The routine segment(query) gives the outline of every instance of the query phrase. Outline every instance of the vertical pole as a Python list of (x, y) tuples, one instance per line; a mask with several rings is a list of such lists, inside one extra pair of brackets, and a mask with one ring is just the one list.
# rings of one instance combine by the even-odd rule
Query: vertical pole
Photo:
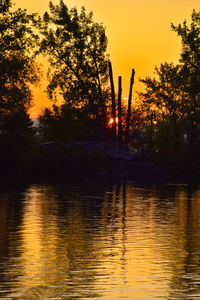
[(152, 153), (153, 147), (153, 120), (154, 114), (152, 111), (150, 118), (150, 150)]
[(122, 78), (120, 75), (118, 78), (118, 148), (120, 149), (122, 146), (122, 118), (121, 100), (122, 92)]
[(114, 144), (116, 140), (116, 113), (115, 98), (115, 94), (114, 85), (113, 76), (112, 65), (110, 61), (109, 62), (109, 72), (111, 88), (111, 92), (112, 106), (112, 117), (114, 121), (113, 124), (113, 134)]
[(130, 81), (130, 88), (129, 92), (128, 107), (127, 114), (126, 125), (125, 142), (127, 149), (128, 151), (129, 137), (129, 129), (130, 125), (131, 109), (132, 94), (132, 90), (134, 81), (135, 70), (133, 68), (132, 70), (132, 75)]

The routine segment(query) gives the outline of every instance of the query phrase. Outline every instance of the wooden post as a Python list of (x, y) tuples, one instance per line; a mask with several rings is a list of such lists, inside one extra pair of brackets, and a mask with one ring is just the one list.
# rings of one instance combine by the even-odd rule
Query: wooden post
[(153, 147), (153, 120), (154, 114), (152, 111), (150, 118), (150, 150), (152, 153)]
[(112, 65), (110, 61), (109, 62), (109, 72), (111, 88), (111, 92), (112, 106), (112, 117), (114, 122), (113, 123), (113, 137), (115, 143), (116, 140), (116, 113), (115, 96), (114, 83), (113, 78)]
[(122, 114), (121, 103), (122, 87), (121, 88), (122, 84), (121, 85), (122, 81), (122, 77), (120, 75), (118, 78), (118, 148), (120, 149), (122, 145), (123, 141), (122, 140)]
[(127, 149), (128, 151), (129, 137), (129, 129), (130, 125), (131, 109), (132, 94), (132, 90), (134, 81), (135, 70), (133, 68), (132, 70), (132, 75), (130, 81), (130, 88), (129, 92), (128, 107), (127, 114), (126, 125), (125, 142)]

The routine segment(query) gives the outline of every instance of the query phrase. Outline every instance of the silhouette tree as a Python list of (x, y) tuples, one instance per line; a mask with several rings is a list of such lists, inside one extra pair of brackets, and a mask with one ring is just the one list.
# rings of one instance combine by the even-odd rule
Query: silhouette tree
[(173, 23), (171, 26), (174, 31), (176, 31), (181, 38), (182, 44), (181, 56), (178, 65), (163, 63), (160, 67), (156, 67), (156, 77), (152, 78), (148, 77), (140, 81), (145, 84), (146, 88), (145, 92), (139, 94), (141, 99), (147, 104), (149, 104), (150, 108), (158, 114), (160, 119), (166, 124), (162, 126), (162, 131), (167, 128), (171, 130), (170, 136), (173, 136), (176, 142), (180, 136), (180, 127), (183, 135), (184, 132), (190, 140), (191, 143), (195, 143), (197, 139), (197, 127), (200, 120), (200, 26), (200, 13), (194, 10), (192, 14), (192, 21), (189, 26), (186, 21), (176, 27)]
[(11, 11), (12, 5), (10, 0), (2, 0), (0, 3), (0, 41), (1, 39), (0, 55), (0, 127), (3, 123), (5, 129), (5, 123), (9, 115), (14, 114), (19, 111), (27, 111), (31, 104), (32, 97), (30, 85), (37, 82), (38, 78), (38, 69), (34, 61), (35, 57), (33, 51), (37, 38), (32, 29), (31, 24), (34, 20), (34, 15), (28, 15), (25, 10), (19, 9), (15, 11)]
[(140, 79), (141, 82), (145, 84), (145, 92), (140, 92), (139, 95), (141, 99), (152, 107), (152, 110), (158, 111), (158, 112), (163, 119), (171, 121), (175, 124), (179, 118), (183, 117), (184, 111), (184, 101), (186, 97), (186, 92), (185, 94), (183, 90), (182, 77), (181, 70), (179, 65), (175, 66), (173, 63), (167, 64), (169, 63), (165, 63), (160, 65), (160, 67), (155, 67), (155, 73), (156, 77), (153, 78), (147, 77), (144, 79)]
[(60, 142), (64, 141), (64, 142), (68, 141), (69, 142), (82, 137), (82, 132), (84, 129), (83, 123), (83, 119), (81, 123), (80, 121), (79, 114), (79, 110), (76, 109), (66, 104), (59, 106), (54, 104), (52, 108), (46, 108), (40, 116), (39, 121), (40, 119), (40, 126), (39, 128), (41, 137), (45, 141), (51, 140)]
[(195, 143), (196, 139), (197, 129), (197, 125), (200, 120), (200, 13), (193, 10), (192, 17), (191, 15), (192, 21), (189, 26), (186, 21), (176, 27), (173, 23), (171, 26), (174, 31), (181, 37), (182, 47), (180, 62), (182, 75), (184, 79), (183, 91), (187, 93), (189, 97), (190, 101), (190, 111), (191, 133), (191, 143)]
[[(159, 120), (160, 125), (161, 135), (169, 136), (169, 140), (172, 136), (174, 141), (168, 141), (168, 144), (174, 146), (167, 147), (171, 150), (175, 151), (180, 143), (182, 139), (186, 129), (183, 125), (188, 115), (189, 111), (189, 103), (188, 94), (184, 90), (184, 85), (185, 79), (183, 76), (182, 69), (180, 65), (176, 65), (176, 66), (172, 63), (165, 63), (155, 68), (155, 78), (146, 77), (145, 79), (140, 79), (141, 82), (145, 84), (145, 91), (138, 94), (145, 106), (149, 111), (149, 118), (153, 115)], [(163, 144), (163, 140), (159, 138), (161, 142), (159, 147), (163, 148), (161, 144)]]
[(49, 3), (50, 12), (44, 14), (43, 20), (41, 28), (41, 33), (43, 37), (41, 44), (41, 53), (48, 54), (50, 63), (52, 67), (48, 75), (49, 79), (48, 92), (51, 99), (55, 99), (58, 94), (62, 95), (65, 102), (77, 108), (87, 111), (89, 117), (96, 118), (99, 116), (105, 120), (106, 113), (107, 91), (107, 78), (108, 80), (107, 67), (108, 59), (106, 55), (107, 41), (103, 25), (94, 22), (92, 13), (86, 14), (85, 8), (81, 9), (80, 14), (75, 7), (69, 10), (62, 0), (59, 4), (54, 6), (52, 2)]
[(11, 0), (0, 0), (0, 38), (1, 42), (0, 53), (0, 162), (2, 171), (4, 174), (8, 171), (9, 177), (11, 168), (12, 173), (25, 170), (31, 167), (31, 156), (33, 148), (33, 135), (34, 131), (32, 127), (32, 123), (28, 114), (28, 110), (32, 101), (31, 84), (36, 83), (39, 78), (39, 71), (35, 61), (34, 47), (36, 47), (37, 37), (34, 32), (33, 27), (35, 23), (35, 15), (28, 15), (25, 10), (19, 9), (13, 11)]

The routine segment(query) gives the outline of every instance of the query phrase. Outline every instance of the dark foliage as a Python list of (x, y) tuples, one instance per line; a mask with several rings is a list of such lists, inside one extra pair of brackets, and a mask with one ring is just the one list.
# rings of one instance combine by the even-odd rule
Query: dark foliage
[(38, 79), (38, 69), (35, 63), (34, 49), (38, 40), (34, 33), (33, 24), (35, 16), (27, 14), (25, 10), (19, 9), (13, 12), (11, 2), (7, 0), (0, 1), (0, 38), (1, 42), (0, 53), (0, 141), (0, 160), (2, 173), (12, 176), (14, 173), (18, 173), (30, 169), (30, 163), (32, 160), (33, 133), (32, 124), (28, 115), (28, 108), (31, 106), (32, 96), (30, 85), (36, 83)]
[(157, 133), (156, 148), (161, 152), (173, 153), (183, 151), (187, 148), (196, 148), (195, 144), (199, 144), (198, 132), (198, 128), (200, 121), (200, 13), (194, 10), (192, 14), (192, 20), (189, 26), (185, 20), (185, 22), (176, 26), (172, 24), (172, 29), (176, 31), (181, 38), (182, 44), (181, 57), (178, 65), (164, 63), (155, 69), (156, 76), (153, 78), (147, 77), (141, 80), (145, 85), (145, 92), (139, 93), (140, 98), (145, 105), (147, 106), (150, 113), (155, 115), (158, 122), (156, 129)]
[(107, 71), (107, 58), (106, 54), (107, 40), (104, 27), (100, 24), (93, 21), (92, 12), (87, 15), (83, 7), (80, 14), (75, 7), (70, 10), (62, 0), (60, 0), (59, 5), (54, 5), (51, 1), (49, 5), (50, 12), (44, 14), (41, 30), (42, 37), (41, 46), (41, 52), (49, 56), (51, 67), (48, 75), (49, 79), (48, 92), (50, 98), (55, 99), (58, 92), (63, 98), (66, 103), (76, 108), (87, 110), (89, 116), (96, 117), (100, 114), (105, 120), (106, 107), (106, 103), (108, 99), (107, 89), (106, 85), (108, 76)]

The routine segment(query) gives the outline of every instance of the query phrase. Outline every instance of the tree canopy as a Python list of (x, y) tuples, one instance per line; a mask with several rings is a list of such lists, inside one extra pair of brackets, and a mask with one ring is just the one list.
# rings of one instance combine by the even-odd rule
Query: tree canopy
[(192, 19), (191, 24), (188, 25), (187, 20), (177, 26), (173, 24), (171, 26), (174, 31), (181, 37), (182, 47), (180, 57), (179, 64), (175, 65), (172, 63), (164, 63), (155, 68), (155, 78), (148, 77), (140, 80), (145, 86), (145, 92), (139, 93), (140, 97), (144, 103), (148, 104), (152, 111), (155, 111), (159, 117), (161, 121), (170, 122), (176, 134), (177, 122), (179, 122), (187, 135), (192, 142), (196, 142), (197, 125), (200, 121), (200, 13), (194, 10), (192, 14)]
[(14, 10), (10, 0), (0, 0), (0, 39), (1, 43), (0, 52), (0, 162), (3, 175), (7, 173), (9, 177), (11, 172), (20, 172), (20, 170), (28, 170), (32, 163), (31, 155), (33, 151), (33, 135), (34, 131), (32, 127), (32, 123), (29, 116), (28, 111), (32, 101), (31, 85), (36, 83), (39, 78), (37, 65), (35, 63), (35, 49), (37, 41), (37, 37), (34, 32), (35, 16), (27, 14), (26, 10), (19, 9)]
[(76, 8), (69, 9), (64, 2), (60, 0), (59, 5), (54, 5), (51, 1), (49, 4), (50, 11), (45, 13), (43, 19), (43, 24), (41, 32), (43, 37), (41, 44), (41, 49), (42, 53), (48, 54), (51, 67), (49, 74), (49, 80), (48, 91), (50, 98), (55, 99), (57, 93), (61, 94), (65, 102), (80, 109), (87, 110), (89, 116), (95, 117), (100, 114), (105, 116), (107, 95), (107, 58), (106, 54), (107, 44), (107, 39), (105, 33), (105, 29), (102, 24), (94, 23), (92, 13), (86, 14), (85, 8), (81, 8), (80, 14)]
[(28, 15), (25, 10), (19, 9), (15, 11), (11, 11), (12, 5), (9, 0), (2, 0), (0, 4), (0, 41), (1, 39), (0, 55), (0, 114), (5, 116), (5, 115), (16, 112), (20, 108), (27, 110), (31, 104), (32, 96), (30, 86), (38, 80), (38, 71), (34, 62), (34, 56), (33, 49), (35, 45), (36, 37), (33, 33), (33, 30), (31, 26), (34, 16), (32, 15)]
[(171, 26), (174, 31), (181, 37), (182, 47), (180, 60), (180, 64), (182, 68), (182, 72), (184, 73), (185, 81), (185, 86), (184, 84), (185, 89), (189, 94), (193, 98), (196, 94), (199, 99), (200, 91), (200, 12), (193, 11), (191, 18), (192, 20), (190, 25), (188, 25), (186, 19), (183, 23), (176, 26), (173, 23)]

